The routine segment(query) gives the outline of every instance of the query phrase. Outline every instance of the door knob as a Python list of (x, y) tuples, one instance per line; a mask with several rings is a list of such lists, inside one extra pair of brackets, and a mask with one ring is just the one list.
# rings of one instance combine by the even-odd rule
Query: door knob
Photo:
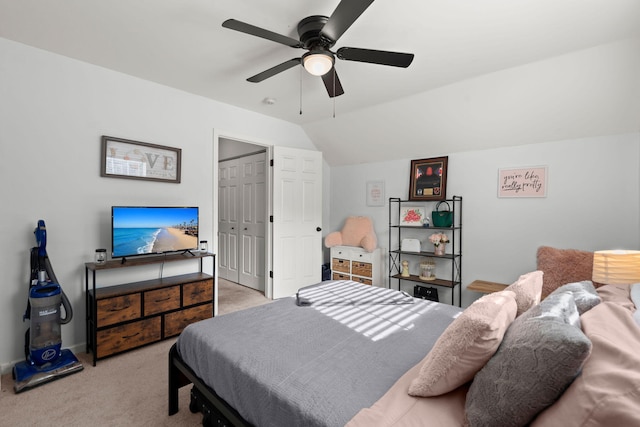
[(316, 230), (318, 232), (320, 232), (322, 230), (321, 227), (317, 227)]

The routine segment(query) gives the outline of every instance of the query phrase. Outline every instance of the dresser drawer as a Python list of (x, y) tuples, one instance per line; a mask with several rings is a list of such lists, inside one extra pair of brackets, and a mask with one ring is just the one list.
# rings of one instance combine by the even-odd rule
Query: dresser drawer
[(161, 317), (156, 317), (115, 327), (103, 330), (97, 332), (97, 352), (96, 356), (99, 358), (127, 350), (153, 342), (161, 340)]
[(351, 276), (349, 274), (333, 273), (332, 278), (332, 280), (350, 280), (351, 278)]
[(349, 258), (350, 251), (349, 247), (343, 246), (335, 246), (330, 249), (330, 257), (333, 258)]
[(97, 301), (97, 310), (96, 315), (97, 327), (102, 327), (129, 320), (133, 320), (141, 317), (142, 310), (141, 307), (141, 298), (139, 293), (115, 297), (102, 299)]
[(144, 292), (144, 315), (147, 316), (171, 310), (180, 308), (180, 286), (174, 286), (170, 287)]
[(203, 281), (190, 283), (183, 285), (183, 305), (184, 307), (202, 302), (213, 301), (213, 279)]
[(331, 267), (332, 271), (336, 271), (348, 273), (350, 272), (350, 262), (348, 259), (332, 258), (332, 265)]
[(195, 322), (212, 317), (213, 304), (209, 303), (165, 315), (165, 327), (164, 338), (177, 335), (188, 325)]
[(359, 262), (372, 263), (374, 262), (374, 253), (367, 252), (362, 249), (352, 249), (350, 252), (350, 259), (355, 262)]
[(354, 261), (352, 263), (352, 275), (364, 276), (370, 278), (372, 277), (372, 264), (370, 263)]
[(355, 277), (355, 276), (351, 278), (351, 280), (368, 285), (372, 285), (373, 284), (372, 280), (367, 278), (361, 277)]

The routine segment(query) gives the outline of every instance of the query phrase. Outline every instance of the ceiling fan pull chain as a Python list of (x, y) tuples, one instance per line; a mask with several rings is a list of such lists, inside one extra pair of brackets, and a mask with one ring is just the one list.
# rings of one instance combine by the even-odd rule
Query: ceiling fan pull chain
[(302, 115), (302, 87), (303, 71), (303, 67), (299, 67), (300, 69), (300, 106), (299, 115)]

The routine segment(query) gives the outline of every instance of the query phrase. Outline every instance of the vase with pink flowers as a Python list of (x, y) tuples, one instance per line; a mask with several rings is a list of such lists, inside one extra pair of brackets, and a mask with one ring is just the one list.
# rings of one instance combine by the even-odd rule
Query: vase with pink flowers
[(434, 245), (434, 254), (440, 256), (445, 255), (445, 247), (449, 240), (448, 236), (444, 233), (434, 233), (429, 237), (429, 241)]

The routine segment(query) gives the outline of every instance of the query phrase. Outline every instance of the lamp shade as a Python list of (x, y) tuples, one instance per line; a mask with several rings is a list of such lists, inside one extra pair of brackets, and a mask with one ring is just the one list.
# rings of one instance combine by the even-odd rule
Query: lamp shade
[(603, 250), (594, 252), (593, 265), (592, 281), (597, 283), (619, 285), (636, 283), (640, 282), (640, 251), (622, 250)]
[(334, 61), (333, 54), (323, 51), (311, 51), (303, 55), (302, 59), (304, 67), (309, 73), (315, 76), (321, 76), (329, 72), (333, 66)]

